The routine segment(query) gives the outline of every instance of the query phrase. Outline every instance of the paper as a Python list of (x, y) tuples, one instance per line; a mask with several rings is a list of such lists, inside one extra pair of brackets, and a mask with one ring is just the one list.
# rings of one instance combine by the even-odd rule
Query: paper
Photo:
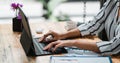
[(71, 56), (72, 57), (68, 56), (52, 56), (51, 59), (51, 63), (112, 63), (111, 58), (109, 57), (104, 57), (90, 56), (79, 56), (75, 57)]

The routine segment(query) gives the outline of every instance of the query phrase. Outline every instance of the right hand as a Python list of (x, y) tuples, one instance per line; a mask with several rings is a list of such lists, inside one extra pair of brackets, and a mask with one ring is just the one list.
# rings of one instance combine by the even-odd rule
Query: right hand
[(60, 34), (50, 30), (50, 31), (42, 36), (39, 40), (39, 42), (47, 42), (54, 41), (62, 39), (61, 35), (62, 37), (62, 34)]

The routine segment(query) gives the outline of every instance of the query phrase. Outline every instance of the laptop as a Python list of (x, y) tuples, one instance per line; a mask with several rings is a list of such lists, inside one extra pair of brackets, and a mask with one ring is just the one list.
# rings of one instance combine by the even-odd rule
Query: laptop
[(52, 52), (52, 47), (50, 51), (44, 51), (43, 48), (47, 45), (49, 44), (45, 42), (40, 43), (38, 42), (38, 38), (36, 38), (32, 37), (32, 34), (30, 29), (29, 22), (27, 18), (21, 8), (19, 8), (19, 11), (22, 19), (23, 29), (20, 39), (20, 42), (27, 56), (39, 56), (37, 55), (41, 56), (39, 55), (45, 55), (56, 54), (67, 53), (67, 50), (63, 47), (57, 48), (55, 52)]

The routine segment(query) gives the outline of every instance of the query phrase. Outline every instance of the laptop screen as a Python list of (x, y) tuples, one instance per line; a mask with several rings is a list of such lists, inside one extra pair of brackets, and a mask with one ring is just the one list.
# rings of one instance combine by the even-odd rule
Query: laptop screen
[(32, 37), (30, 29), (29, 23), (27, 19), (27, 18), (23, 12), (21, 8), (19, 8), (19, 11), (22, 18), (23, 31), (22, 32), (20, 40), (22, 46), (26, 54), (28, 54), (30, 50), (30, 48), (31, 48), (33, 44), (32, 43), (33, 39), (32, 41)]

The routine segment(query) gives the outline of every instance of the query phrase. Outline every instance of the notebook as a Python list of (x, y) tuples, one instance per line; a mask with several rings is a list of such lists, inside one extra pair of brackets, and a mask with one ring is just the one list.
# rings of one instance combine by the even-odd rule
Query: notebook
[(50, 63), (112, 63), (111, 57), (109, 56), (51, 56), (50, 59)]

